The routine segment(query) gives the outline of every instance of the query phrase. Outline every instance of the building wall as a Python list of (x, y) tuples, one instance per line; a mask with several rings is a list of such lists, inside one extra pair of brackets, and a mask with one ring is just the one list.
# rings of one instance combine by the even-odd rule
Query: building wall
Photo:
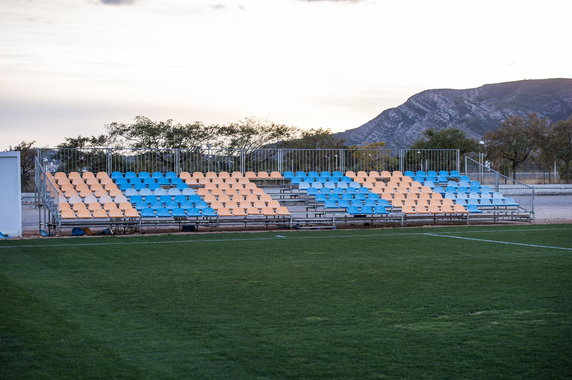
[(20, 158), (20, 152), (0, 152), (0, 233), (14, 237), (18, 237), (22, 235), (22, 219), (21, 196)]

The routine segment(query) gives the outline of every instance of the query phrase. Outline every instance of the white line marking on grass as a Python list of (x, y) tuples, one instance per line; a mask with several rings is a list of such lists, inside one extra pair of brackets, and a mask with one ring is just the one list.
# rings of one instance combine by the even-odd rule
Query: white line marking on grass
[(458, 236), (440, 234), (428, 233), (424, 233), (424, 235), (437, 237), (441, 237), (457, 239), (475, 241), (493, 243), (499, 244), (514, 245), (530, 247), (541, 248), (555, 249), (562, 250), (572, 251), (572, 248), (553, 246), (549, 246), (533, 244), (522, 243), (514, 242), (502, 241), (485, 239), (473, 238)]
[[(342, 235), (320, 235), (298, 236), (289, 236), (277, 237), (277, 235), (271, 237), (251, 238), (232, 238), (210, 239), (182, 240), (156, 241), (132, 241), (110, 242), (77, 243), (61, 244), (33, 244), (11, 245), (0, 245), (0, 249), (23, 248), (60, 248), (86, 246), (86, 247), (135, 245), (176, 244), (203, 243), (232, 242), (266, 241), (279, 240), (290, 240), (328, 239), (349, 238), (355, 238), (359, 239), (366, 238), (372, 238), (404, 236), (416, 236), (433, 235), (446, 237), (446, 235), (441, 235), (422, 232), (402, 232), (400, 233), (383, 233), (361, 234), (350, 235), (346, 234)], [(551, 231), (560, 230), (567, 230), (571, 228), (531, 228), (529, 229), (516, 229), (506, 230), (502, 229), (488, 230), (456, 231), (447, 232), (453, 234), (478, 233), (505, 232)], [(448, 236), (452, 238), (462, 238), (455, 236)], [(563, 248), (567, 250), (572, 250), (572, 248)]]

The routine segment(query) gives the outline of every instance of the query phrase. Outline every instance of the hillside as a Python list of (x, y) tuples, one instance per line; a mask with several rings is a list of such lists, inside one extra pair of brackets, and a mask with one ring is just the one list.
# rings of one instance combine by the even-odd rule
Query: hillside
[(528, 80), (485, 85), (478, 88), (460, 90), (448, 89), (427, 90), (414, 95), (401, 105), (384, 111), (370, 121), (359, 127), (336, 134), (336, 137), (345, 139), (348, 145), (362, 145), (383, 140), (389, 148), (406, 148), (422, 136), (424, 131), (431, 128), (439, 130), (455, 127), (464, 130), (469, 137), (480, 138), (486, 131), (497, 128), (503, 120), (511, 116), (525, 116), (531, 113), (535, 113), (552, 121), (564, 119), (572, 114), (572, 79), (548, 79), (544, 80)]

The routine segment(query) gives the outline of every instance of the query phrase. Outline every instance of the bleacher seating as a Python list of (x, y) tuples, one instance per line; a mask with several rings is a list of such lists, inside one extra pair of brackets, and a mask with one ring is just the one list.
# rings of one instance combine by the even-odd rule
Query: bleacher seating
[(380, 171), (326, 171), (244, 172), (170, 172), (125, 172), (113, 171), (110, 176), (106, 173), (78, 172), (47, 174), (55, 189), (61, 218), (65, 220), (90, 219), (121, 219), (138, 218), (158, 220), (170, 220), (222, 218), (262, 218), (291, 216), (292, 212), (258, 185), (277, 186), (284, 184), (310, 199), (327, 213), (342, 213), (348, 216), (422, 215), (453, 214), (482, 214), (491, 211), (519, 209), (516, 201), (455, 171)]
[(59, 172), (47, 177), (52, 183), (58, 194), (59, 199), (58, 206), (62, 219), (92, 219), (115, 218), (139, 218), (139, 213), (131, 205), (118, 187), (114, 184), (112, 179), (104, 172), (100, 172), (95, 175), (91, 172), (85, 172), (80, 175), (78, 172), (70, 172), (67, 176), (64, 172)]

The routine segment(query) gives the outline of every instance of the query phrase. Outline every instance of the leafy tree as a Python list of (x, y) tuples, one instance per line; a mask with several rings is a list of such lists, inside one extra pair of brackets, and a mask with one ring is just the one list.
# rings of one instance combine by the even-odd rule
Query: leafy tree
[[(289, 140), (288, 139), (281, 141), (278, 145), (283, 148), (304, 149), (340, 149), (345, 148), (345, 140), (336, 138), (334, 134), (330, 129), (322, 128), (316, 128), (314, 129), (294, 131)], [(295, 134), (299, 134), (300, 136), (296, 138)]]
[(282, 141), (291, 139), (296, 137), (299, 129), (282, 124), (277, 124), (267, 120), (263, 120), (251, 117), (221, 126), (218, 131), (223, 140), (220, 144), (227, 149), (241, 149), (247, 154), (264, 147), (274, 147)]
[(527, 160), (539, 148), (544, 134), (548, 124), (546, 120), (541, 118), (535, 114), (530, 114), (526, 119), (519, 116), (510, 117), (503, 122), (497, 130), (487, 132), (484, 136), (488, 159), (498, 162), (500, 167), (503, 161), (507, 161), (513, 174), (513, 178), (516, 179), (516, 170), (519, 164)]
[(386, 170), (391, 170), (396, 167), (398, 163), (398, 159), (394, 157), (391, 157), (391, 151), (384, 149), (386, 142), (374, 142), (369, 144), (361, 146), (354, 146), (350, 147), (350, 151), (352, 162), (350, 166), (353, 170), (363, 170), (368, 171), (375, 170), (379, 171)]
[(566, 120), (559, 121), (552, 124), (551, 128), (548, 129), (547, 137), (542, 147), (542, 152), (550, 157), (552, 157), (557, 161), (561, 161), (560, 176), (568, 182), (571, 178), (572, 166), (572, 115)]
[(17, 145), (13, 147), (9, 146), (9, 150), (14, 151), (20, 151), (21, 182), (21, 190), (24, 192), (31, 192), (35, 191), (34, 187), (35, 167), (36, 148), (34, 147), (35, 141), (22, 141)]
[(452, 128), (439, 131), (431, 129), (426, 130), (424, 133), (424, 138), (420, 139), (413, 143), (410, 149), (459, 149), (461, 156), (471, 152), (477, 152), (479, 148), (479, 143), (475, 140), (467, 137), (464, 131), (456, 128)]

